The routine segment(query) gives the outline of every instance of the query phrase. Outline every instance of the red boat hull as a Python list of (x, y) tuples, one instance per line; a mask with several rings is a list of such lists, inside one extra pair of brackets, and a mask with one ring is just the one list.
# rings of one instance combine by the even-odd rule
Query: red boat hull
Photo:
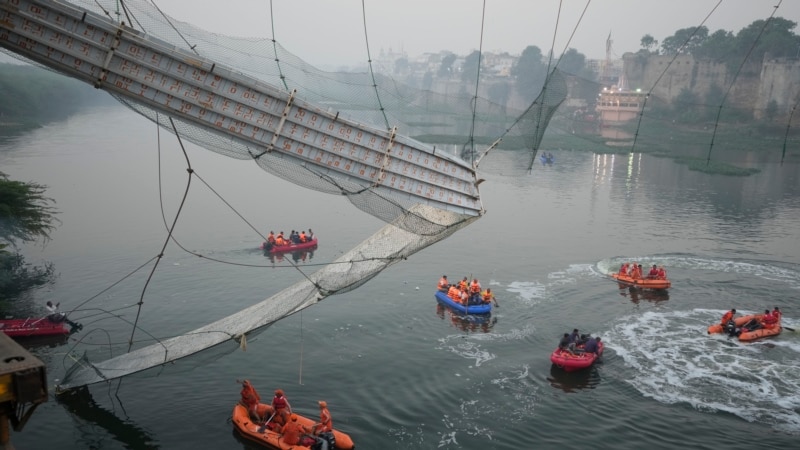
[(11, 337), (55, 336), (58, 335), (67, 335), (70, 331), (66, 322), (55, 323), (51, 321), (46, 317), (40, 318), (16, 319), (8, 319), (0, 320), (0, 331)]
[(552, 352), (550, 359), (552, 363), (568, 372), (586, 369), (595, 363), (598, 358), (602, 355), (604, 347), (604, 343), (602, 342), (598, 344), (598, 353), (581, 353), (573, 354), (567, 351), (558, 348)]
[(273, 245), (268, 251), (266, 242), (261, 244), (260, 249), (267, 251), (270, 253), (282, 253), (298, 251), (308, 250), (316, 248), (318, 243), (318, 239), (314, 237), (311, 241), (304, 243), (279, 246)]

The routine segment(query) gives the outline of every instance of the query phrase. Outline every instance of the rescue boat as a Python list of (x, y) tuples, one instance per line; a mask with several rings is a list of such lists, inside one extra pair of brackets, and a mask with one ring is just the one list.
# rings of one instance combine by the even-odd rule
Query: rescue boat
[(492, 310), (492, 303), (485, 303), (464, 305), (453, 300), (443, 291), (437, 291), (435, 295), (438, 302), (450, 308), (451, 309), (463, 314), (479, 315), (484, 314), (490, 314)]
[[(557, 348), (551, 353), (550, 359), (552, 363), (568, 372), (570, 372), (585, 369), (593, 365), (602, 355), (604, 348), (604, 342), (601, 341), (598, 345), (598, 349), (597, 353), (592, 353), (578, 352), (572, 353), (568, 350)], [(582, 346), (578, 346), (576, 350), (581, 350)]]
[(780, 321), (770, 328), (760, 328), (753, 330), (742, 329), (747, 323), (753, 320), (760, 321), (764, 314), (753, 314), (735, 318), (733, 321), (736, 326), (732, 329), (719, 323), (709, 326), (708, 330), (708, 334), (725, 332), (732, 336), (737, 336), (740, 341), (747, 342), (767, 337), (776, 336), (780, 334), (782, 330)]
[(648, 289), (652, 289), (661, 290), (671, 288), (671, 282), (667, 279), (648, 279), (650, 278), (634, 279), (625, 275), (621, 275), (617, 273), (614, 273), (610, 276), (620, 283), (631, 286)]
[(293, 243), (286, 245), (273, 245), (266, 242), (263, 242), (259, 248), (265, 252), (274, 253), (282, 253), (306, 250), (315, 249), (318, 243), (318, 238), (314, 238), (308, 242), (302, 243)]
[[(300, 445), (291, 445), (284, 442), (281, 433), (272, 430), (262, 422), (252, 418), (246, 408), (240, 402), (233, 407), (232, 420), (234, 426), (241, 436), (260, 444), (271, 448), (283, 450), (316, 450), (316, 446), (312, 447)], [(335, 441), (333, 447), (329, 450), (351, 450), (356, 447), (349, 435), (335, 429), (331, 432)], [(270, 405), (259, 403), (257, 411), (260, 417), (269, 419), (274, 411)], [(309, 430), (317, 422), (294, 412), (298, 418), (298, 422)]]
[[(735, 318), (734, 321), (736, 328), (740, 328), (746, 323), (753, 319), (760, 320), (763, 314), (756, 314), (752, 315), (747, 315)], [(719, 333), (726, 332), (725, 327), (722, 323), (717, 323), (708, 327), (707, 334), (714, 334)]]
[(70, 328), (66, 322), (54, 322), (45, 317), (39, 318), (15, 319), (6, 319), (0, 320), (0, 331), (11, 337), (57, 336), (62, 335), (68, 335), (70, 332)]

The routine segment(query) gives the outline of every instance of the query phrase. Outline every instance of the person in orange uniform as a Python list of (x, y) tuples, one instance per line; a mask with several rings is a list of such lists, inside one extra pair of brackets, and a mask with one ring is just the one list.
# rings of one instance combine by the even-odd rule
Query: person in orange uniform
[(308, 239), (306, 235), (305, 231), (301, 231), (300, 234), (299, 238), (301, 243), (304, 243), (308, 242)]
[(267, 243), (272, 244), (270, 245), (275, 245), (276, 241), (275, 235), (273, 231), (270, 231), (268, 236), (267, 239)]
[(462, 290), (467, 290), (469, 286), (469, 283), (467, 277), (464, 277), (459, 283), (459, 288)]
[(487, 288), (487, 290), (483, 292), (482, 296), (483, 300), (484, 303), (488, 304), (494, 302), (495, 306), (499, 307), (499, 306), (495, 297), (491, 290), (491, 288)]
[(327, 404), (326, 401), (319, 401), (320, 415), (320, 422), (316, 424), (312, 427), (312, 432), (315, 436), (323, 433), (330, 432), (333, 430), (331, 414), (327, 408)]
[(284, 396), (284, 392), (280, 389), (276, 389), (271, 405), (274, 412), (273, 422), (280, 425), (285, 425), (288, 421), (288, 417), (293, 412), (287, 398)]
[(287, 245), (288, 243), (285, 238), (284, 235), (283, 231), (281, 231), (276, 238), (276, 240), (275, 244), (279, 246)]
[(296, 421), (298, 418), (296, 414), (290, 414), (288, 422), (281, 428), (282, 438), (285, 443), (291, 445), (296, 445), (300, 444), (302, 436), (308, 432), (304, 426)]
[(439, 290), (445, 292), (443, 291), (448, 291), (449, 287), (450, 287), (449, 282), (446, 275), (442, 275), (441, 279), (439, 280), (438, 287)]
[(635, 265), (633, 270), (631, 276), (634, 280), (642, 279), (642, 270), (641, 265)]
[(659, 266), (658, 269), (657, 279), (666, 280), (667, 278), (666, 271), (663, 266)]
[(623, 276), (627, 276), (628, 274), (629, 262), (624, 262), (621, 266), (619, 271), (618, 274)]
[(765, 312), (761, 319), (762, 326), (766, 329), (772, 329), (776, 327), (778, 323), (778, 319), (768, 310), (765, 310)]
[(775, 306), (773, 311), (772, 312), (773, 316), (777, 319), (778, 322), (780, 322), (782, 317), (782, 313), (779, 308), (780, 307)]
[(254, 418), (258, 421), (263, 420), (258, 414), (257, 409), (260, 402), (260, 396), (252, 385), (248, 380), (243, 380), (242, 386), (240, 403), (246, 407), (252, 418)]
[(448, 293), (448, 297), (457, 302), (460, 302), (461, 297), (459, 288), (455, 285), (451, 285), (449, 288)]
[(734, 308), (725, 313), (722, 317), (720, 322), (723, 327), (729, 322), (729, 321), (734, 320), (736, 313), (736, 309)]
[(658, 270), (657, 265), (653, 264), (651, 269), (649, 271), (647, 278), (650, 279), (656, 279), (658, 276)]

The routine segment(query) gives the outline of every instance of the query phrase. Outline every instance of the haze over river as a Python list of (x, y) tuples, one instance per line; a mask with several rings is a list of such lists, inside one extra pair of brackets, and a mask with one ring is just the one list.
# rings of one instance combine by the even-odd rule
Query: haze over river
[[(102, 449), (257, 448), (233, 434), (229, 416), (241, 390), (236, 380), (250, 379), (266, 402), (280, 386), (297, 412), (317, 417), (316, 400), (327, 400), (336, 427), (352, 435), (358, 449), (558, 449), (793, 448), (800, 442), (800, 334), (785, 330), (777, 338), (748, 344), (705, 332), (730, 307), (749, 313), (780, 305), (786, 326), (800, 330), (800, 172), (797, 164), (749, 163), (762, 171), (750, 177), (713, 176), (691, 171), (673, 161), (644, 155), (596, 155), (586, 152), (547, 148), (556, 157), (554, 165), (537, 165), (524, 177), (485, 173), (481, 191), (487, 215), (465, 229), (393, 266), (354, 291), (331, 297), (248, 338), (245, 352), (232, 344), (165, 367), (56, 398), (39, 407), (22, 432), (11, 432), (16, 448)], [(97, 295), (72, 314), (85, 328), (65, 342), (30, 349), (47, 364), (50, 384), (63, 377), (71, 347), (127, 343), (139, 300), (143, 301), (139, 325), (158, 339), (181, 334), (255, 304), (299, 280), (302, 275), (284, 259), (270, 259), (257, 249), (265, 233), (312, 228), (321, 241), (316, 252), (297, 256), (297, 267), (309, 274), (373, 234), (384, 224), (341, 198), (303, 189), (261, 171), (254, 163), (224, 157), (185, 143), (195, 174), (173, 236), (181, 246), (203, 255), (200, 259), (171, 242), (145, 291), (150, 266), (124, 278), (160, 253), (187, 184), (186, 161), (175, 138), (134, 113), (120, 106), (90, 110), (0, 144), (0, 168), (13, 179), (45, 184), (62, 220), (49, 243), (25, 246), (24, 253), (30, 262), (51, 261), (59, 276), (54, 284), (33, 293), (33, 310), (53, 299), (66, 311)], [(495, 291), (500, 305), (490, 319), (466, 321), (437, 306), (433, 294), (442, 273), (454, 280), (471, 275)], [(549, 357), (561, 334), (574, 328), (603, 337), (607, 347), (601, 362), (588, 371), (568, 374), (551, 365)], [(623, 290), (605, 275), (631, 260), (666, 266), (673, 288), (660, 293)], [(101, 311), (123, 316), (113, 321)]]

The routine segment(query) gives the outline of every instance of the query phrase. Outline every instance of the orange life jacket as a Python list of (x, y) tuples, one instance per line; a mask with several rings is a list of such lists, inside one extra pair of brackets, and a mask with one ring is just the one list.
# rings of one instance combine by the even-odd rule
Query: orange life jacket
[(326, 408), (322, 408), (320, 414), (320, 425), (317, 427), (316, 432), (318, 434), (326, 432), (332, 431), (332, 419), (329, 410)]
[(733, 319), (734, 313), (731, 311), (727, 311), (723, 316), (721, 320), (721, 324), (725, 326), (728, 322), (729, 321)]
[(287, 243), (285, 239), (281, 233), (276, 239), (276, 245), (280, 246), (288, 244)]
[(473, 281), (471, 285), (470, 286), (469, 292), (472, 294), (480, 293), (481, 287), (477, 282)]
[(308, 240), (304, 231), (300, 233), (300, 242), (306, 243)]
[(249, 411), (260, 402), (260, 397), (255, 388), (247, 381), (243, 382), (243, 387), (241, 391), (241, 403), (246, 406)]
[(276, 241), (274, 233), (271, 232), (268, 236), (267, 238), (267, 242), (271, 244), (275, 244)]
[(283, 440), (286, 444), (295, 445), (299, 444), (302, 436), (305, 432), (304, 428), (299, 422), (289, 420), (283, 427), (282, 432), (283, 436)]

